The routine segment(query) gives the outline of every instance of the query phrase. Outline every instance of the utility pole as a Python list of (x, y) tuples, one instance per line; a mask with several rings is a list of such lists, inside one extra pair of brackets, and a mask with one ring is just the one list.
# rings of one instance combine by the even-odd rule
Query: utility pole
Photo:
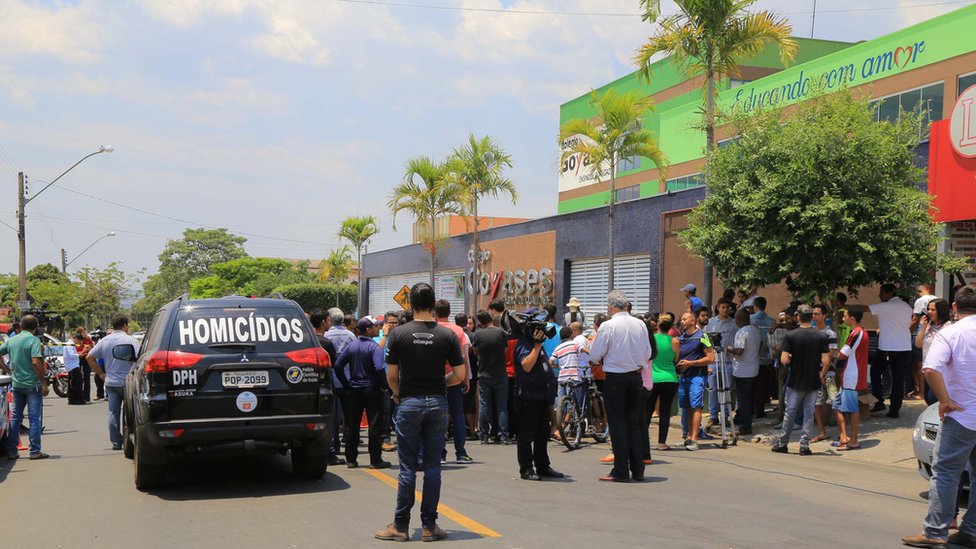
[(19, 287), (18, 294), (18, 309), (23, 308), (19, 305), (27, 300), (26, 271), (26, 247), (25, 224), (25, 176), (23, 172), (18, 172), (18, 208), (17, 212), (18, 220), (18, 237), (19, 259), (18, 282)]
[(61, 250), (61, 255), (62, 273), (66, 273), (66, 269), (68, 261), (67, 260), (67, 255), (66, 251), (63, 247)]

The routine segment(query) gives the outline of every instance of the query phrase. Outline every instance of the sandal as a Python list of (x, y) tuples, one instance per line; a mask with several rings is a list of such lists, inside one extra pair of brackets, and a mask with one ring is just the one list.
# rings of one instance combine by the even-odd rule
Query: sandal
[(810, 440), (810, 443), (813, 443), (823, 441), (828, 439), (829, 438), (825, 435), (819, 435)]
[(837, 451), (847, 451), (859, 449), (861, 448), (861, 445), (859, 444), (855, 446), (851, 446), (847, 444), (843, 444), (836, 447)]
[(663, 445), (658, 445), (656, 449), (659, 451), (668, 451), (671, 449), (669, 445), (665, 444), (661, 444)]

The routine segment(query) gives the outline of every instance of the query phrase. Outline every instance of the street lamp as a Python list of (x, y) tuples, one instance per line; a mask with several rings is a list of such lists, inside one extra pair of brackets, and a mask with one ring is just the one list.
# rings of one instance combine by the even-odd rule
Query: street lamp
[(17, 213), (18, 224), (19, 265), (18, 276), (19, 281), (18, 302), (18, 308), (23, 310), (27, 301), (26, 270), (26, 241), (25, 218), (25, 208), (27, 204), (38, 196), (86, 159), (97, 154), (113, 152), (114, 148), (110, 145), (101, 145), (98, 150), (83, 157), (45, 186), (38, 192), (28, 199), (25, 195), (25, 179), (23, 171), (18, 173), (18, 209)]
[(116, 236), (116, 232), (112, 231), (100, 237), (93, 242), (81, 252), (74, 257), (71, 261), (67, 261), (66, 251), (62, 248), (62, 272), (66, 273), (67, 266), (74, 262), (79, 258), (86, 252), (103, 239)]

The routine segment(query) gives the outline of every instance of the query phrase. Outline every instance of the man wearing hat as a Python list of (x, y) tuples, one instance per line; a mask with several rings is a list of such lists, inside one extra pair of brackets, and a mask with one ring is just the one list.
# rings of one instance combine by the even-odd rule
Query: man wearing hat
[(564, 326), (568, 326), (574, 322), (580, 322), (580, 323), (584, 329), (587, 325), (587, 321), (585, 315), (580, 309), (581, 303), (577, 297), (572, 297), (566, 305), (569, 310), (564, 317)]
[(697, 287), (692, 283), (688, 283), (679, 290), (683, 292), (686, 299), (685, 304), (685, 311), (694, 313), (701, 307), (704, 305), (701, 299), (696, 296)]
[(368, 446), (371, 468), (376, 469), (390, 468), (390, 463), (382, 460), (383, 410), (383, 390), (386, 385), (386, 373), (383, 348), (374, 341), (383, 320), (366, 316), (357, 321), (358, 336), (356, 340), (348, 344), (339, 356), (333, 369), (343, 386), (348, 388), (345, 424), (346, 448), (345, 455), (348, 468), (358, 467), (358, 451), (360, 435), (360, 420), (365, 409), (368, 422)]

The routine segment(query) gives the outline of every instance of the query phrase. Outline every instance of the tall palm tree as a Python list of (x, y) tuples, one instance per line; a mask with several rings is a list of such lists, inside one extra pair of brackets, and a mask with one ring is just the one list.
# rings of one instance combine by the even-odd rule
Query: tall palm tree
[(406, 211), (412, 214), (420, 227), (429, 229), (429, 235), (420, 239), (430, 254), (430, 285), (434, 285), (436, 247), (436, 219), (441, 216), (451, 214), (461, 214), (463, 210), (457, 187), (450, 184), (446, 177), (446, 169), (443, 163), (436, 163), (427, 156), (419, 156), (407, 160), (403, 180), (393, 188), (388, 205), (393, 215), (393, 228), (396, 229), (395, 221), (398, 213)]
[[(479, 222), (478, 205), (481, 198), (486, 196), (497, 197), (501, 194), (509, 194), (514, 205), (518, 201), (518, 192), (513, 181), (502, 175), (503, 170), (512, 167), (511, 155), (505, 152), (501, 145), (486, 135), (479, 139), (470, 133), (468, 143), (453, 152), (447, 161), (448, 179), (458, 187), (464, 209), (473, 219), (472, 241), (474, 284), (477, 288), (477, 275), (480, 253), (480, 247), (478, 237)], [(469, 312), (474, 313), (477, 308), (477, 292), (472, 292)]]
[[(348, 276), (352, 266), (352, 250), (347, 244), (332, 250), (328, 257), (322, 260), (319, 266), (320, 272), (318, 277), (320, 281), (331, 283), (338, 285), (344, 282)], [(338, 308), (339, 302), (339, 292), (337, 287), (336, 296), (336, 305)]]
[[(639, 70), (640, 78), (650, 81), (653, 57), (660, 53), (669, 54), (676, 65), (684, 68), (689, 78), (702, 77), (705, 96), (704, 121), (706, 136), (706, 154), (715, 149), (715, 101), (717, 80), (722, 76), (740, 76), (739, 62), (761, 53), (768, 44), (777, 44), (783, 65), (793, 60), (797, 50), (797, 43), (791, 38), (792, 28), (787, 19), (777, 14), (766, 11), (750, 12), (749, 7), (757, 0), (674, 0), (680, 11), (657, 21), (660, 27), (636, 53), (633, 60)], [(659, 13), (660, 0), (640, 0), (642, 19), (654, 21)], [(707, 304), (712, 302), (712, 269), (706, 260), (703, 285), (703, 298)]]
[(636, 90), (628, 93), (618, 93), (613, 87), (601, 95), (591, 91), (590, 104), (597, 109), (597, 116), (590, 119), (571, 119), (560, 127), (559, 141), (563, 146), (559, 165), (575, 155), (582, 155), (578, 162), (595, 172), (598, 181), (604, 177), (604, 170), (609, 169), (610, 191), (608, 210), (609, 224), (608, 263), (608, 290), (614, 290), (615, 235), (616, 169), (620, 160), (635, 156), (641, 156), (650, 159), (658, 168), (661, 181), (665, 180), (667, 161), (660, 149), (655, 135), (642, 127), (641, 120), (653, 107), (651, 100)]
[(357, 264), (357, 313), (362, 314), (361, 300), (363, 284), (362, 283), (362, 270), (361, 261), (363, 248), (379, 231), (379, 226), (374, 216), (349, 216), (343, 220), (339, 230), (337, 236), (350, 242), (356, 250)]

